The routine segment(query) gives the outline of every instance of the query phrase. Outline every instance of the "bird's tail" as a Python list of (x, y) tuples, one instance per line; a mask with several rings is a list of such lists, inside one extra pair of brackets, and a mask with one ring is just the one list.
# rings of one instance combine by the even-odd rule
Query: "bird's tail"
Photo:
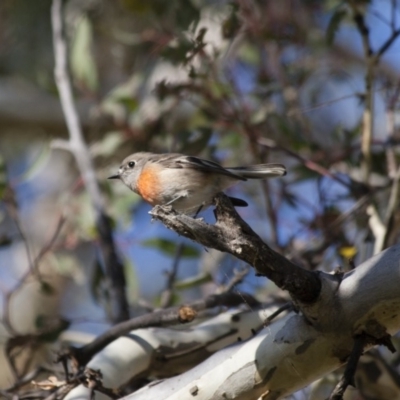
[(269, 163), (271, 164), (261, 164), (246, 166), (233, 167), (225, 168), (229, 171), (244, 178), (249, 179), (262, 179), (282, 176), (286, 175), (286, 168), (281, 164), (275, 164)]

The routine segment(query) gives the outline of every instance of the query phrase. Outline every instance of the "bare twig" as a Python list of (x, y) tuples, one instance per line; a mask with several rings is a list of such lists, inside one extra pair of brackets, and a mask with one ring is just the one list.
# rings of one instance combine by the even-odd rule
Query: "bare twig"
[(75, 383), (69, 383), (60, 387), (44, 399), (45, 400), (54, 400), (62, 398), (71, 391), (74, 387), (78, 386), (79, 383), (77, 382), (73, 382)]
[[(374, 121), (374, 100), (373, 85), (376, 67), (379, 63), (382, 56), (391, 46), (400, 34), (400, 29), (395, 29), (392, 16), (392, 31), (389, 37), (376, 52), (373, 51), (370, 40), (369, 29), (365, 22), (364, 11), (361, 11), (356, 2), (350, 2), (353, 12), (353, 18), (362, 40), (365, 60), (366, 60), (365, 87), (365, 103), (363, 115), (363, 126), (361, 146), (361, 150), (363, 158), (362, 165), (363, 183), (369, 184), (371, 169), (371, 145), (373, 133)], [(392, 2), (392, 7), (396, 6)]]
[[(372, 157), (371, 159), (371, 148), (374, 125), (374, 99), (373, 86), (376, 68), (379, 63), (382, 56), (391, 46), (400, 34), (400, 29), (396, 29), (395, 22), (395, 2), (392, 2), (391, 34), (376, 52), (372, 50), (369, 31), (365, 21), (364, 9), (359, 7), (356, 2), (350, 2), (353, 12), (353, 18), (362, 40), (366, 63), (365, 84), (365, 103), (363, 117), (363, 129), (361, 145), (362, 158), (362, 178), (364, 183), (368, 186), (370, 178)], [(394, 176), (388, 209), (383, 220), (379, 217), (378, 212), (372, 204), (368, 207), (370, 218), (370, 225), (374, 233), (375, 239), (374, 254), (380, 252), (387, 244), (388, 238), (390, 234), (395, 210), (398, 204), (400, 171), (399, 169)], [(393, 153), (391, 150), (386, 152), (389, 168), (396, 169)], [(389, 169), (389, 175), (392, 170)]]
[(35, 269), (37, 269), (39, 264), (42, 259), (53, 247), (58, 237), (65, 222), (65, 217), (61, 216), (58, 221), (56, 227), (56, 228), (52, 236), (49, 240), (41, 249), (38, 254), (33, 261), (34, 270)]
[(10, 186), (8, 186), (4, 196), (3, 200), (8, 212), (16, 227), (19, 235), (22, 240), (23, 241), (30, 270), (31, 274), (37, 274), (38, 279), (40, 279), (40, 274), (35, 270), (33, 260), (32, 254), (29, 243), (25, 235), (18, 213), (18, 208), (13, 188)]
[(387, 109), (387, 115), (388, 145), (385, 146), (386, 158), (388, 175), (390, 178), (394, 178), (397, 168), (397, 163), (395, 150), (391, 144), (395, 141), (395, 119), (396, 107), (397, 101), (400, 95), (400, 82), (398, 82), (396, 86), (393, 94), (390, 98), (388, 102)]
[(235, 270), (233, 275), (232, 277), (227, 284), (222, 287), (224, 288), (222, 288), (224, 292), (228, 292), (232, 290), (235, 286), (243, 281), (244, 277), (248, 275), (250, 268), (249, 266), (246, 266), (240, 270)]
[(84, 140), (81, 125), (75, 105), (70, 78), (68, 72), (67, 44), (63, 35), (62, 0), (53, 0), (51, 14), (53, 33), (53, 44), (55, 59), (55, 78), (60, 97), (61, 104), (70, 136), (69, 147), (76, 160), (96, 215), (96, 224), (99, 235), (102, 254), (107, 278), (109, 281), (112, 316), (113, 321), (121, 321), (129, 318), (129, 310), (125, 290), (125, 280), (122, 263), (116, 252), (112, 231), (110, 219), (104, 210), (104, 200), (95, 176), (95, 171), (89, 151)]
[(397, 0), (391, 0), (391, 18), (390, 25), (393, 33), (395, 31), (396, 27), (396, 18), (397, 8), (396, 6)]
[(338, 175), (332, 173), (327, 169), (321, 165), (311, 160), (305, 158), (299, 154), (283, 146), (277, 144), (274, 140), (263, 137), (258, 139), (258, 143), (262, 146), (268, 147), (268, 148), (282, 151), (294, 158), (300, 161), (304, 166), (313, 171), (323, 176), (331, 178), (345, 187), (350, 189), (352, 188), (352, 184), (344, 179), (343, 179)]
[(27, 384), (28, 384), (38, 376), (38, 375), (47, 370), (43, 367), (39, 366), (18, 380), (11, 386), (4, 390), (7, 392), (12, 392)]
[(398, 29), (393, 31), (390, 37), (386, 40), (380, 48), (375, 55), (376, 61), (378, 63), (381, 57), (391, 46), (400, 34), (400, 29)]
[(362, 170), (362, 179), (365, 184), (369, 183), (371, 164), (371, 144), (373, 133), (374, 102), (373, 91), (373, 84), (375, 68), (377, 60), (373, 57), (373, 51), (371, 47), (369, 35), (369, 30), (366, 25), (363, 13), (359, 10), (357, 6), (353, 4), (353, 18), (361, 37), (364, 51), (364, 56), (366, 60), (365, 89), (364, 100), (365, 104), (363, 114), (362, 136), (361, 145), (361, 152), (363, 157), (361, 166)]
[(366, 344), (366, 339), (364, 335), (360, 335), (354, 339), (354, 344), (352, 352), (348, 360), (343, 376), (331, 394), (328, 400), (342, 400), (344, 392), (350, 384), (354, 384), (354, 376), (359, 359), (362, 354), (364, 347)]
[(38, 254), (32, 262), (30, 269), (26, 271), (24, 275), (20, 278), (15, 286), (5, 294), (5, 298), (3, 304), (3, 317), (2, 321), (7, 330), (14, 336), (19, 334), (13, 328), (10, 320), (9, 311), (9, 307), (12, 296), (26, 283), (27, 279), (31, 276), (34, 271), (37, 271), (41, 260), (46, 253), (51, 250), (54, 244), (60, 233), (62, 227), (65, 221), (65, 220), (62, 216), (58, 222), (55, 230), (53, 234), (47, 243), (41, 249)]
[(274, 312), (265, 319), (264, 326), (268, 326), (272, 321), (274, 319), (279, 315), (285, 311), (290, 311), (294, 308), (292, 303), (290, 302), (287, 303), (280, 307)]
[(84, 372), (85, 380), (84, 378), (83, 384), (88, 388), (89, 388), (91, 393), (90, 396), (91, 399), (95, 399), (94, 390), (104, 394), (109, 398), (113, 399), (117, 399), (121, 397), (121, 393), (117, 390), (110, 389), (103, 386), (103, 377), (100, 371), (98, 371), (88, 368), (86, 368)]
[(381, 251), (385, 248), (390, 245), (389, 238), (392, 232), (394, 224), (394, 220), (396, 212), (398, 212), (398, 209), (400, 201), (400, 166), (399, 166), (393, 179), (392, 186), (391, 190), (388, 204), (384, 218), (385, 233), (383, 239), (382, 247)]
[(177, 247), (172, 265), (171, 271), (168, 271), (168, 276), (165, 290), (162, 292), (161, 296), (160, 307), (163, 308), (170, 306), (172, 301), (173, 295), (173, 288), (175, 281), (179, 265), (184, 247), (184, 243), (180, 242)]

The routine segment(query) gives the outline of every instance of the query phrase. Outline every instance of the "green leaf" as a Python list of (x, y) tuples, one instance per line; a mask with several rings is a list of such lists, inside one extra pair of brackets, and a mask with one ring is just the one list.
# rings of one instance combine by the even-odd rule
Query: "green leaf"
[(86, 15), (83, 15), (77, 24), (71, 48), (71, 70), (76, 80), (92, 91), (96, 90), (98, 86), (98, 76), (95, 62), (92, 51), (93, 41), (93, 32), (92, 23)]
[(177, 151), (184, 154), (195, 155), (201, 152), (207, 145), (213, 133), (213, 129), (206, 127), (202, 127), (197, 129), (193, 132), (183, 131), (178, 134), (177, 141), (180, 145)]
[(39, 329), (41, 329), (45, 328), (47, 320), (47, 317), (45, 315), (41, 314), (39, 314), (35, 319), (35, 327)]
[[(176, 305), (180, 305), (183, 303), (182, 296), (175, 292), (173, 292), (170, 304), (172, 306)], [(161, 307), (161, 301), (162, 297), (161, 294), (156, 297), (154, 302), (156, 307)]]
[(117, 223), (127, 228), (132, 221), (132, 211), (137, 205), (141, 201), (141, 197), (129, 191), (121, 184), (115, 186), (115, 182), (111, 182), (107, 182), (109, 195), (111, 200), (110, 210), (110, 214), (119, 222)]
[(186, 63), (189, 54), (194, 48), (194, 43), (190, 41), (185, 37), (181, 37), (178, 42), (174, 42), (169, 46), (164, 49), (161, 53), (161, 56), (165, 58), (174, 64)]
[[(52, 262), (57, 270), (57, 272), (63, 276), (72, 277), (76, 281), (82, 281), (83, 279), (82, 273), (80, 269), (78, 261), (74, 255), (69, 253), (58, 253), (56, 255), (49, 253), (49, 257), (51, 257)], [(49, 289), (48, 287), (44, 290)]]
[(94, 143), (91, 147), (91, 152), (92, 156), (97, 156), (108, 157), (113, 155), (124, 141), (122, 133), (118, 131), (108, 132), (100, 141)]
[[(145, 247), (154, 248), (171, 257), (175, 255), (178, 244), (174, 241), (168, 239), (160, 238), (155, 238), (153, 239), (147, 239), (140, 244)], [(185, 245), (181, 253), (181, 257), (186, 257), (191, 258), (199, 256), (200, 253), (198, 249), (192, 246)]]
[(335, 10), (329, 22), (326, 32), (326, 40), (329, 46), (333, 44), (336, 33), (342, 21), (347, 14), (347, 12), (345, 8), (340, 7)]
[(208, 283), (213, 281), (213, 277), (208, 273), (203, 272), (198, 275), (187, 278), (186, 279), (175, 282), (174, 287), (176, 289), (187, 289), (197, 287), (203, 284)]
[(140, 291), (139, 288), (139, 284), (135, 268), (130, 259), (125, 257), (124, 262), (124, 273), (126, 281), (126, 291), (129, 304), (133, 305), (137, 303)]
[(241, 22), (239, 18), (239, 5), (233, 2), (230, 4), (231, 8), (231, 9), (230, 13), (227, 18), (223, 21), (221, 25), (222, 31), (222, 35), (224, 39), (233, 39), (233, 37), (237, 35), (239, 31), (241, 26)]
[(29, 168), (23, 173), (20, 179), (24, 180), (28, 180), (30, 179), (46, 165), (49, 160), (50, 154), (51, 154), (51, 150), (48, 142), (43, 141), (39, 150), (39, 154), (35, 157), (34, 161), (30, 164)]
[(136, 98), (128, 97), (120, 97), (116, 99), (116, 102), (121, 104), (124, 105), (129, 112), (133, 112), (137, 110), (139, 106), (139, 103), (137, 99)]
[(191, 0), (179, 0), (176, 9), (176, 21), (177, 27), (181, 30), (188, 30), (190, 26), (193, 31), (197, 25), (200, 18), (200, 10), (196, 7), (194, 5)]
[(150, 12), (152, 8), (152, 3), (148, 1), (136, 0), (122, 0), (121, 2), (122, 6), (129, 10), (131, 12), (135, 14), (142, 14)]
[(41, 314), (39, 314), (35, 320), (35, 326), (40, 330), (45, 330), (39, 337), (41, 341), (46, 342), (54, 342), (58, 338), (61, 333), (69, 327), (70, 322), (64, 319), (60, 319), (54, 320), (54, 318)]

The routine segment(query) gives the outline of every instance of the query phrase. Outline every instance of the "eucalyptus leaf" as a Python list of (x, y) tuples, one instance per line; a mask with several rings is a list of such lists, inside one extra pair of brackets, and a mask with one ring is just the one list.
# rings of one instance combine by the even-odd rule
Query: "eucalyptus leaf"
[[(163, 238), (155, 238), (151, 239), (148, 239), (142, 242), (142, 246), (156, 249), (160, 251), (166, 255), (171, 256), (171, 257), (175, 255), (177, 246), (178, 245), (175, 241)], [(181, 253), (181, 257), (193, 258), (199, 256), (200, 253), (198, 249), (193, 246), (185, 245)]]
[(40, 171), (49, 160), (50, 155), (51, 153), (51, 149), (49, 145), (49, 143), (42, 142), (39, 151), (38, 155), (36, 156), (34, 160), (29, 166), (26, 171), (22, 174), (21, 179), (22, 180), (28, 180), (32, 178), (36, 173)]
[(346, 17), (347, 13), (346, 9), (342, 7), (336, 9), (331, 18), (328, 25), (326, 32), (326, 39), (328, 44), (331, 45), (333, 44), (335, 36), (339, 28), (341, 23), (345, 17)]
[(107, 157), (111, 156), (115, 153), (118, 148), (124, 141), (123, 135), (118, 131), (114, 131), (108, 133), (99, 141), (95, 143), (91, 146), (91, 154), (94, 156), (98, 156)]
[(78, 22), (76, 28), (71, 48), (71, 68), (73, 75), (78, 82), (92, 91), (96, 90), (98, 86), (98, 77), (96, 65), (92, 51), (93, 43), (93, 32), (92, 23), (86, 15), (83, 15)]

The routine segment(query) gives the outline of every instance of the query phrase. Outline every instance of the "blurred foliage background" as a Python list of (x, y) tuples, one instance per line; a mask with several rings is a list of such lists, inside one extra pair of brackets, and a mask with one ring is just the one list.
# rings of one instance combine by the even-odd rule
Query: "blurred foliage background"
[[(156, 223), (152, 224), (147, 205), (120, 183), (107, 180), (125, 156), (137, 151), (180, 152), (211, 159), (227, 165), (267, 162), (283, 162), (289, 171), (286, 178), (240, 185), (231, 190), (234, 196), (245, 198), (251, 206), (239, 212), (267, 242), (304, 268), (332, 270), (339, 265), (349, 269), (399, 239), (400, 218), (394, 182), (398, 183), (399, 145), (399, 30), (399, 5), (397, 1), (273, 0), (202, 1), (70, 0), (64, 2), (65, 34), (68, 40), (69, 71), (85, 139), (105, 201), (105, 210), (112, 220), (115, 242), (123, 264), (131, 316), (159, 305), (173, 264), (179, 264), (171, 303), (179, 304), (188, 299), (204, 296), (229, 281), (236, 269), (244, 267), (231, 257), (203, 249), (176, 236)], [(100, 257), (94, 211), (73, 156), (64, 147), (68, 134), (54, 79), (54, 60), (50, 14), (51, 0), (1, 0), (0, 9), (0, 256), (2, 324), (1, 331), (2, 352), (0, 386), (8, 385), (14, 372), (20, 375), (51, 353), (42, 349), (62, 331), (99, 333), (110, 321), (109, 288), (105, 279), (104, 260)], [(277, 291), (272, 284), (249, 273), (237, 290), (251, 291), (262, 299)], [(23, 342), (23, 355), (6, 353), (10, 338), (38, 333), (38, 340)], [(388, 229), (380, 246), (372, 219), (377, 217)], [(369, 114), (372, 137), (367, 150), (361, 148)], [(392, 35), (393, 39), (374, 64), (369, 57), (378, 53)], [(370, 29), (361, 35), (359, 15)], [(44, 328), (55, 335), (45, 340), (40, 335)], [(371, 53), (366, 52), (365, 37), (370, 41)], [(389, 201), (396, 203), (388, 216)], [(203, 216), (212, 222), (211, 211)], [(367, 85), (370, 68), (373, 76)]]

